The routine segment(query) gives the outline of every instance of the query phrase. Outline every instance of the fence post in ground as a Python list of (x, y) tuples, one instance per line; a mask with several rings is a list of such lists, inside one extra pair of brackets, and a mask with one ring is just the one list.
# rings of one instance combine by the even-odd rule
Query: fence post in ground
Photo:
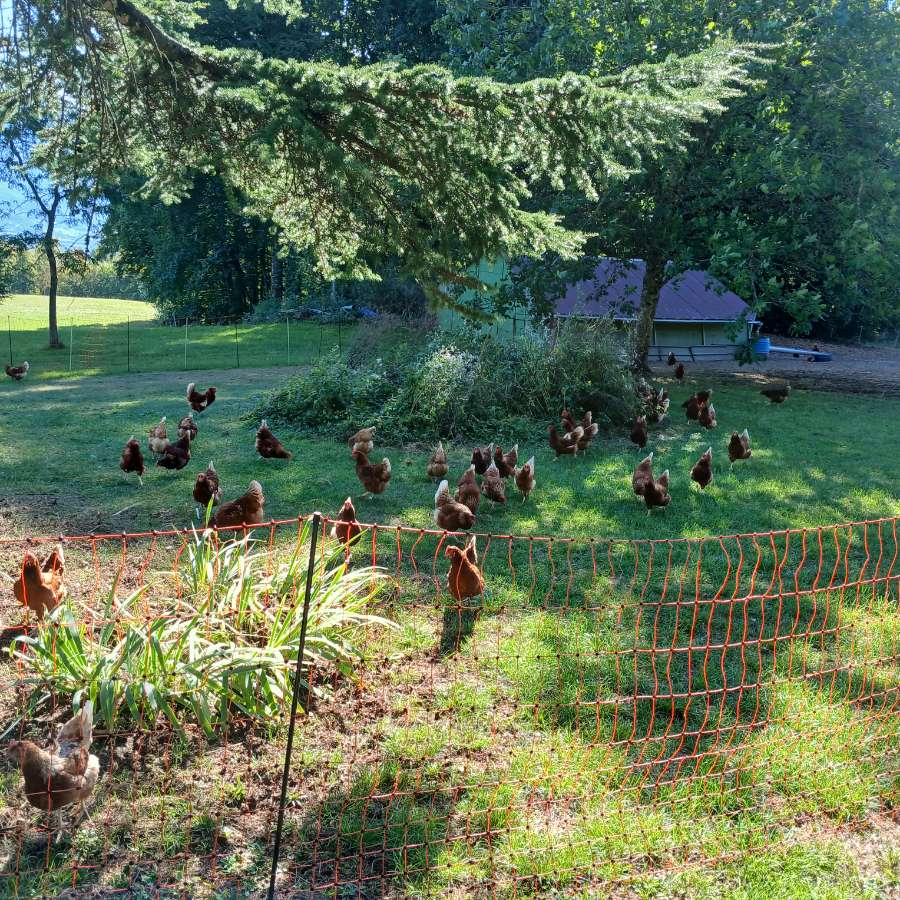
[(8, 316), (8, 330), (9, 352), (9, 362), (10, 366), (14, 366), (13, 358), (11, 330), (11, 318), (12, 317)]
[(127, 372), (130, 373), (131, 371), (131, 338), (130, 317), (128, 317), (127, 322)]
[(186, 316), (185, 325), (184, 352), (184, 370), (187, 370), (188, 366), (188, 330), (189, 320)]
[(73, 322), (74, 321), (70, 320), (70, 340), (69, 345), (70, 349), (69, 358), (69, 371), (71, 374), (73, 367), (73, 359), (74, 337), (74, 329)]
[(235, 346), (236, 360), (236, 367), (240, 368), (239, 340), (238, 325), (236, 320), (234, 327)]
[[(311, 518), (311, 526), (308, 563), (296, 665), (294, 675), (291, 708), (283, 769), (277, 821), (272, 856), (272, 865), (267, 900), (274, 900), (278, 865), (280, 853), (287, 793), (295, 728), (295, 724), (302, 678), (302, 668), (304, 653), (319, 530), (322, 526), (322, 514), (316, 511)], [(304, 710), (308, 710), (310, 685), (307, 679), (304, 703)]]

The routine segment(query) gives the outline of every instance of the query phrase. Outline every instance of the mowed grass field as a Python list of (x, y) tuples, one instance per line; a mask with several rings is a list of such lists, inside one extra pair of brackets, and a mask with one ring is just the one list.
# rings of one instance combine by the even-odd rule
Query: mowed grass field
[[(135, 323), (156, 321), (156, 310), (151, 303), (139, 300), (107, 298), (58, 296), (57, 301), (58, 320), (61, 326), (94, 324), (101, 325), (125, 324), (129, 319)], [(48, 300), (46, 296), (39, 295), (13, 294), (0, 305), (0, 320), (4, 326), (11, 324), (14, 330), (46, 330), (48, 318)]]
[(322, 325), (301, 320), (255, 325), (236, 324), (175, 326), (159, 322), (153, 305), (140, 301), (100, 298), (58, 297), (58, 319), (63, 349), (48, 350), (46, 297), (31, 295), (13, 295), (0, 305), (0, 326), (6, 333), (0, 342), (4, 359), (16, 365), (27, 359), (31, 366), (29, 377), (37, 380), (86, 375), (280, 366), (308, 364), (333, 348), (346, 346), (352, 332), (352, 326)]
[[(587, 456), (555, 461), (542, 428), (527, 434), (484, 434), (482, 442), (518, 443), (521, 462), (535, 454), (537, 489), (526, 504), (511, 489), (506, 506), (484, 507), (475, 530), (530, 535), (649, 538), (690, 537), (821, 525), (900, 514), (896, 456), (896, 422), (900, 420), (900, 400), (796, 391), (784, 406), (772, 406), (752, 388), (703, 381), (712, 388), (720, 426), (710, 433), (685, 420), (679, 402), (701, 383), (672, 387), (672, 413), (662, 428), (654, 430), (644, 454), (630, 444), (625, 433), (611, 433), (605, 426)], [(267, 514), (277, 520), (317, 510), (333, 515), (347, 496), (362, 493), (343, 436), (311, 438), (277, 426), (276, 433), (295, 455), (291, 462), (259, 460), (253, 447), (257, 422), (244, 419), (266, 391), (290, 375), (285, 369), (256, 369), (41, 380), (0, 382), (0, 426), (7, 437), (0, 447), (0, 476), (6, 507), (6, 528), (20, 532), (123, 531), (189, 525), (193, 515), (192, 486), (195, 475), (214, 459), (226, 498), (240, 495), (254, 477), (264, 484)], [(147, 430), (167, 415), (173, 437), (178, 420), (189, 411), (183, 395), (188, 380), (219, 387), (218, 402), (198, 417), (199, 433), (188, 468), (176, 473), (153, 467), (150, 454), (144, 487), (123, 478), (117, 464), (123, 443), (133, 434), (145, 442)], [(374, 456), (390, 456), (394, 475), (385, 494), (357, 502), (360, 520), (420, 527), (432, 525), (434, 486), (424, 473), (430, 446), (399, 448), (379, 434)], [(652, 449), (656, 474), (667, 468), (671, 474), (672, 505), (649, 516), (629, 483), (635, 463)], [(754, 457), (729, 471), (726, 448), (732, 429), (750, 431)], [(707, 446), (713, 446), (714, 482), (704, 493), (689, 481), (690, 466)], [(470, 445), (449, 445), (452, 484), (469, 463)]]
[[(360, 669), (300, 721), (290, 787), (281, 890), (286, 897), (503, 897), (880, 898), (900, 889), (899, 828), (890, 819), (898, 798), (897, 649), (900, 627), (895, 587), (755, 603), (694, 612), (689, 653), (669, 651), (687, 640), (676, 611), (652, 605), (660, 576), (644, 585), (645, 614), (624, 581), (592, 584), (593, 611), (554, 607), (544, 597), (561, 593), (569, 576), (590, 581), (590, 558), (567, 563), (561, 549), (551, 577), (546, 549), (534, 554), (539, 590), (528, 592), (528, 543), (515, 552), (521, 584), (511, 585), (502, 550), (486, 566), (485, 613), (456, 654), (436, 656), (441, 617), (430, 606), (432, 586), (404, 567), (401, 590), (413, 596), (386, 609), (397, 629), (366, 635)], [(524, 504), (511, 488), (506, 506), (484, 507), (474, 530), (484, 533), (665, 540), (830, 524), (900, 514), (895, 467), (900, 401), (797, 390), (778, 408), (747, 387), (708, 381), (672, 386), (672, 415), (641, 452), (606, 427), (586, 458), (554, 460), (541, 427), (528, 434), (485, 434), (480, 442), (519, 443), (520, 460), (535, 454), (537, 489)], [(214, 459), (227, 499), (260, 480), (271, 519), (337, 510), (345, 497), (361, 493), (343, 436), (312, 438), (275, 425), (293, 460), (260, 461), (252, 445), (257, 424), (245, 416), (287, 373), (282, 369), (191, 373), (190, 380), (219, 386), (218, 401), (202, 416), (190, 466), (178, 474), (150, 468), (143, 488), (117, 470), (122, 442), (167, 416), (172, 428), (188, 409), (180, 372), (0, 385), (0, 525), (6, 536), (161, 529), (195, 522), (191, 490), (195, 474)], [(92, 895), (256, 897), (266, 884), (284, 721), (207, 743), (193, 729), (181, 737), (165, 730), (140, 745), (124, 737), (103, 740), (103, 774), (89, 822), (51, 851), (39, 836), (22, 837), (23, 801), (14, 771), (2, 778), (0, 896), (52, 896), (66, 888)], [(398, 447), (378, 435), (375, 457), (390, 456), (395, 474), (385, 495), (356, 502), (361, 521), (431, 528), (434, 488), (424, 472), (430, 445)], [(718, 769), (714, 758), (690, 760), (680, 780), (655, 788), (631, 768), (647, 756), (675, 754), (679, 732), (702, 733), (713, 716), (724, 727), (757, 716), (754, 728), (729, 733), (740, 771)], [(652, 448), (656, 473), (670, 469), (672, 504), (649, 515), (630, 487), (633, 465)], [(710, 433), (685, 420), (679, 402), (698, 387), (712, 387), (720, 426)], [(732, 429), (750, 431), (754, 458), (729, 470), (725, 448)], [(703, 494), (689, 480), (690, 465), (711, 443), (716, 480)], [(762, 636), (792, 637), (801, 621), (816, 637), (795, 639), (796, 653), (770, 652)], [(681, 700), (628, 701), (654, 682)], [(465, 469), (472, 447), (452, 445), (451, 480)], [(724, 686), (747, 685), (721, 703), (703, 696)], [(660, 744), (621, 741), (633, 725)], [(867, 690), (880, 696), (875, 706), (843, 701)], [(746, 638), (749, 650), (723, 648), (723, 635)], [(797, 675), (840, 665), (831, 681)], [(710, 584), (722, 577), (710, 542)], [(93, 560), (73, 550), (73, 561), (93, 573)], [(631, 651), (651, 644), (663, 651), (651, 658)], [(721, 738), (709, 733), (699, 746), (715, 751)], [(596, 701), (618, 698), (616, 718)], [(161, 545), (155, 565), (172, 564)], [(21, 612), (6, 605), (7, 626)], [(390, 534), (382, 558), (391, 566)]]

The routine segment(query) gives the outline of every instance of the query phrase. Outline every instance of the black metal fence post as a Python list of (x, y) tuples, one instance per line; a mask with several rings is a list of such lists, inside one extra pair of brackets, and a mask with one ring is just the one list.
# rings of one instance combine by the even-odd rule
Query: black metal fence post
[(9, 362), (10, 366), (14, 366), (12, 351), (11, 321), (11, 317), (8, 316), (8, 331), (9, 353)]
[(129, 374), (131, 371), (131, 336), (130, 317), (128, 317), (127, 322), (127, 370)]
[[(312, 528), (310, 536), (309, 558), (296, 666), (294, 676), (291, 709), (282, 778), (277, 821), (272, 856), (272, 865), (267, 900), (274, 900), (278, 865), (280, 854), (287, 792), (295, 729), (295, 724), (300, 692), (302, 669), (315, 563), (318, 535), (322, 522), (321, 512), (315, 512), (311, 520)], [(307, 679), (306, 694), (303, 708), (308, 710), (309, 692), (309, 679)]]

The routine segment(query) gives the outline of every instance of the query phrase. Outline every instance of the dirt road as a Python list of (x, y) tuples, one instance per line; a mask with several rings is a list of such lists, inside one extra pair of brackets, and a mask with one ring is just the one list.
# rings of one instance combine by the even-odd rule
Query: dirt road
[[(763, 385), (787, 381), (797, 387), (844, 392), (886, 395), (900, 395), (900, 347), (842, 345), (789, 337), (771, 336), (772, 344), (809, 349), (815, 344), (820, 350), (830, 352), (834, 358), (829, 362), (810, 362), (808, 356), (801, 354), (795, 357), (783, 354), (771, 354), (767, 360), (751, 365), (740, 367), (734, 361), (684, 362), (689, 372), (714, 372), (719, 376), (732, 376), (737, 380)], [(653, 363), (653, 371), (661, 374), (671, 370), (664, 364)]]

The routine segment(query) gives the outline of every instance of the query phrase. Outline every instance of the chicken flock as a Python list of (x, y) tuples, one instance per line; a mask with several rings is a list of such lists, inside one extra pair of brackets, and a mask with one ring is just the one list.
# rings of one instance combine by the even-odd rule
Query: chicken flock
[[(264, 520), (265, 497), (260, 482), (253, 480), (243, 495), (223, 503), (219, 474), (211, 460), (206, 469), (195, 477), (192, 496), (199, 510), (210, 511), (209, 522), (210, 527), (226, 528), (261, 524)], [(174, 471), (183, 470), (190, 461), (194, 443), (201, 431), (192, 414), (203, 414), (216, 401), (217, 389), (214, 385), (198, 392), (196, 382), (187, 386), (186, 399), (192, 411), (179, 421), (176, 431), (177, 438), (174, 442), (169, 439), (166, 415), (148, 431), (147, 448), (157, 467)], [(292, 454), (273, 433), (265, 419), (261, 423), (255, 437), (255, 450), (262, 459), (291, 459)], [(142, 486), (146, 467), (142, 447), (133, 434), (123, 448), (119, 464), (124, 476), (135, 474)]]
[[(441, 531), (456, 533), (470, 531), (487, 504), (490, 508), (507, 503), (507, 490), (518, 491), (524, 504), (537, 487), (534, 454), (520, 466), (518, 443), (507, 451), (497, 442), (473, 449), (468, 464), (451, 493), (449, 455), (440, 441), (425, 465), (425, 476), (437, 485), (434, 501), (434, 521)], [(4, 753), (21, 771), (28, 803), (60, 817), (62, 808), (85, 803), (100, 777), (99, 759), (90, 752), (92, 737), (92, 708), (89, 701), (59, 731), (46, 750), (27, 740), (9, 742)], [(185, 394), (191, 412), (180, 419), (170, 441), (166, 415), (147, 432), (146, 448), (156, 467), (178, 472), (187, 466), (201, 431), (194, 415), (205, 414), (216, 401), (217, 390), (214, 386), (200, 392), (193, 382)], [(219, 474), (212, 461), (194, 479), (192, 497), (199, 509), (207, 511), (210, 528), (234, 528), (263, 524), (265, 499), (261, 483), (254, 479), (243, 494), (224, 503)], [(64, 552), (59, 544), (42, 557), (26, 551), (13, 585), (14, 598), (40, 621), (66, 598)], [(391, 483), (392, 467), (388, 456), (374, 462), (376, 427), (365, 427), (348, 439), (349, 455), (366, 498), (383, 494)], [(444, 554), (449, 563), (446, 588), (458, 603), (482, 596), (486, 584), (478, 563), (476, 536), (471, 533), (463, 546), (448, 545)], [(556, 459), (587, 454), (600, 429), (589, 409), (578, 418), (568, 409), (562, 409), (559, 425), (548, 426), (548, 441)], [(654, 389), (642, 381), (636, 386), (642, 409), (630, 427), (630, 441), (643, 450), (650, 439), (649, 426), (661, 423), (669, 413), (670, 400), (666, 388)], [(656, 476), (653, 470), (653, 451), (633, 469), (632, 492), (644, 502), (648, 513), (671, 504), (669, 469)], [(352, 496), (347, 497), (333, 521), (330, 536), (348, 551), (363, 535)], [(711, 390), (699, 390), (681, 404), (687, 419), (710, 431), (718, 426)], [(291, 460), (292, 454), (273, 433), (266, 420), (262, 420), (255, 436), (255, 450), (262, 459)], [(146, 468), (143, 446), (133, 434), (122, 448), (120, 465), (124, 478), (133, 473), (142, 486)], [(711, 444), (694, 463), (688, 476), (703, 491), (713, 482), (713, 449)], [(726, 447), (730, 465), (752, 458), (749, 429), (732, 433)], [(763, 389), (762, 393), (773, 404), (785, 403), (790, 393), (790, 385)], [(684, 365), (671, 353), (668, 360), (679, 383), (684, 377)], [(6, 374), (20, 381), (28, 372), (27, 362)]]

